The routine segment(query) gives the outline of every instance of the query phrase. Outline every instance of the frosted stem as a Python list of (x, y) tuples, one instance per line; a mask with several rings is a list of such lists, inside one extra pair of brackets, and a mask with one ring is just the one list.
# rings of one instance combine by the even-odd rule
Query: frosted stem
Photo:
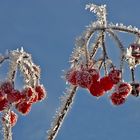
[(111, 27), (112, 26), (108, 27), (108, 29), (111, 28), (110, 29), (124, 32), (128, 33), (132, 33), (133, 34), (138, 35), (139, 38), (140, 36), (140, 31), (135, 31), (132, 27), (132, 29), (125, 28), (120, 26), (121, 27), (117, 26), (115, 26)]
[(109, 33), (115, 41), (120, 49), (123, 54), (124, 49), (125, 50), (123, 45), (117, 35), (118, 34), (114, 34), (116, 33), (112, 30), (107, 30), (108, 33), (109, 31)]
[(134, 69), (133, 67), (131, 70), (132, 82), (135, 82), (135, 78)]
[(90, 59), (92, 59), (95, 55), (100, 45), (101, 40), (102, 36), (102, 34), (99, 34), (99, 35), (96, 41), (95, 42), (94, 47), (93, 45), (93, 50), (90, 55)]
[(88, 48), (86, 44), (85, 43), (84, 48), (86, 60), (86, 65), (88, 68), (89, 62), (89, 57)]
[(106, 32), (102, 31), (102, 41), (103, 55), (103, 61), (105, 73), (106, 76), (108, 72), (107, 72), (106, 59), (108, 59), (108, 57), (105, 45), (105, 33)]
[(69, 94), (66, 100), (62, 105), (60, 109), (56, 115), (56, 116), (52, 124), (52, 128), (48, 131), (48, 140), (54, 140), (56, 137), (60, 128), (61, 127), (64, 120), (68, 112), (69, 111), (74, 99), (76, 93), (77, 87), (78, 86), (75, 86), (71, 89), (69, 90), (72, 92), (66, 94)]
[(105, 26), (101, 26), (91, 27), (89, 35), (90, 34), (91, 34), (96, 31), (107, 30), (105, 29), (109, 30), (107, 29), (111, 30), (109, 29), (113, 30), (120, 31), (122, 32), (134, 34), (138, 36), (139, 38), (140, 36), (140, 31), (138, 31), (140, 30), (136, 31), (132, 28), (133, 29), (129, 29), (125, 27), (117, 26), (113, 25), (115, 26), (108, 25), (110, 26), (103, 27)]
[(6, 109), (3, 111), (3, 113), (5, 120), (3, 123), (3, 130), (4, 136), (4, 140), (12, 140), (12, 130), (10, 122), (10, 108)]

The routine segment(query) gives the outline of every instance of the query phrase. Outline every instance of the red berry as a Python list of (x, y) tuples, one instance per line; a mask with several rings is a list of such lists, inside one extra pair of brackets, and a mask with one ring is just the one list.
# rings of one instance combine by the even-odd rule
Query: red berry
[(31, 103), (29, 103), (24, 101), (22, 102), (21, 102), (17, 104), (15, 105), (17, 106), (15, 106), (18, 111), (24, 115), (26, 115), (30, 112), (31, 108)]
[(16, 90), (13, 90), (11, 93), (7, 94), (7, 99), (9, 103), (16, 103), (20, 101), (21, 100), (21, 96), (20, 91)]
[(116, 92), (121, 94), (123, 97), (127, 97), (131, 91), (132, 89), (130, 84), (123, 82), (122, 82), (118, 83), (118, 85), (116, 87)]
[(2, 111), (8, 107), (9, 105), (8, 100), (4, 98), (4, 99), (0, 101), (0, 111)]
[(10, 121), (12, 127), (16, 124), (18, 117), (18, 115), (12, 111), (10, 113), (10, 119), (11, 123)]
[(43, 85), (39, 85), (35, 87), (35, 90), (38, 97), (38, 101), (40, 101), (44, 99), (45, 99), (46, 95), (45, 89), (44, 89)]
[(25, 93), (28, 98), (32, 97), (34, 93), (33, 89), (30, 87), (29, 87), (25, 89)]
[(39, 101), (38, 99), (38, 95), (36, 94), (34, 94), (30, 100), (29, 102), (32, 104), (33, 103), (35, 103)]
[(18, 116), (15, 112), (11, 111), (10, 114), (10, 122), (12, 127), (16, 124), (18, 117)]
[[(18, 118), (18, 116), (15, 112), (11, 111), (10, 114), (10, 122), (12, 128), (16, 123)], [(5, 118), (3, 115), (2, 120), (4, 123), (6, 119), (7, 121), (6, 117)]]
[(116, 69), (114, 69), (110, 71), (108, 77), (109, 75), (109, 77), (114, 84), (117, 84), (121, 79), (121, 71)]
[(31, 102), (34, 98), (35, 94), (35, 92), (32, 87), (26, 87), (22, 92), (22, 100), (27, 102)]
[(79, 71), (78, 71), (74, 69), (70, 69), (66, 74), (65, 78), (66, 78), (67, 81), (73, 85), (77, 85), (77, 81), (76, 76)]
[(94, 82), (98, 80), (100, 77), (99, 70), (92, 68), (93, 69), (89, 69), (87, 70), (92, 77), (92, 81)]
[(78, 72), (76, 76), (77, 84), (81, 87), (86, 88), (94, 82), (96, 82), (99, 78), (99, 71), (95, 69), (90, 68), (88, 69), (82, 69)]
[(13, 89), (13, 84), (11, 82), (7, 81), (2, 83), (0, 89), (1, 87), (2, 92), (4, 92), (6, 94), (12, 93), (11, 92)]
[(125, 103), (126, 100), (122, 95), (115, 92), (116, 93), (113, 93), (110, 97), (111, 100), (113, 105), (120, 105), (124, 103)]
[(76, 77), (77, 81), (77, 84), (81, 87), (85, 88), (89, 85), (90, 85), (92, 80), (92, 76), (90, 75), (88, 71), (84, 70), (82, 72), (82, 70), (78, 72)]
[(98, 97), (104, 95), (105, 91), (104, 90), (100, 84), (101, 83), (97, 81), (93, 83), (88, 87), (88, 88), (91, 94), (94, 96)]
[(113, 86), (113, 83), (108, 76), (106, 76), (100, 79), (100, 84), (105, 91), (111, 90)]

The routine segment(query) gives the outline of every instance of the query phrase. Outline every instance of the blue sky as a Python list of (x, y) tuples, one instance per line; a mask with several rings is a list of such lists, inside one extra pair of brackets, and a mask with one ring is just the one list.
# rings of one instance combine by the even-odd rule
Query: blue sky
[[(95, 16), (91, 13), (85, 10), (85, 4), (91, 3), (102, 4), (107, 4), (108, 14), (108, 22), (118, 23), (122, 22), (126, 25), (134, 25), (140, 28), (139, 16), (140, 10), (139, 6), (140, 0), (68, 0), (0, 0), (0, 52), (4, 54), (6, 50), (12, 50), (23, 46), (26, 51), (32, 54), (34, 62), (40, 66), (42, 70), (41, 80), (48, 92), (48, 99), (47, 99), (40, 103), (33, 105), (32, 110), (27, 116), (20, 116), (17, 124), (13, 129), (13, 140), (45, 140), (46, 136), (46, 132), (50, 127), (51, 122), (56, 109), (60, 104), (59, 98), (65, 90), (65, 83), (61, 78), (63, 68), (64, 69), (68, 69), (70, 65), (69, 65), (68, 61), (74, 46), (75, 37), (79, 36), (84, 30), (86, 25), (92, 22), (91, 21), (95, 20)], [(128, 101), (123, 105), (119, 107), (115, 107), (111, 105), (107, 95), (97, 100), (97, 99), (93, 97), (84, 89), (80, 89), (77, 93), (75, 101), (71, 110), (68, 114), (56, 140), (123, 140), (140, 140), (140, 108), (140, 98), (129, 97)], [(129, 42), (130, 40), (124, 37), (124, 42)], [(137, 76), (140, 76), (138, 72)]]

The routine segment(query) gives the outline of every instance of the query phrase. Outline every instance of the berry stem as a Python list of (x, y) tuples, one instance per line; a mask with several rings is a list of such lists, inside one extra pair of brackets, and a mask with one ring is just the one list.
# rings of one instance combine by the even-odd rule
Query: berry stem
[(96, 31), (108, 30), (112, 29), (111, 30), (121, 31), (120, 32), (130, 33), (134, 35), (134, 34), (138, 36), (139, 38), (140, 36), (140, 31), (136, 31), (133, 29), (129, 29), (124, 27), (118, 26), (112, 25), (114, 26), (111, 25), (109, 25), (105, 27), (104, 26), (92, 27), (89, 34), (91, 35), (92, 33)]
[[(3, 121), (3, 126), (4, 140), (12, 140), (12, 130), (11, 123), (9, 122), (11, 122), (10, 118), (10, 114), (11, 108), (10, 110), (11, 105), (10, 104), (8, 108), (7, 108), (2, 112), (5, 119), (4, 123)], [(10, 66), (8, 76), (8, 80), (12, 82), (13, 86), (14, 85), (15, 75), (16, 77), (17, 64), (15, 64), (14, 59), (10, 59)], [(7, 59), (9, 59), (9, 57), (4, 57)]]
[(124, 62), (124, 53), (125, 49), (118, 36), (117, 35), (113, 30), (110, 29), (106, 31), (113, 37), (113, 38), (118, 45), (116, 45), (120, 48), (121, 52), (121, 56), (120, 65), (121, 77), (121, 81), (122, 79), (123, 68)]
[(114, 30), (120, 31), (133, 34), (138, 35), (136, 36), (140, 37), (140, 31), (136, 31), (133, 29), (129, 29), (124, 27), (118, 26), (110, 26), (107, 28)]
[(135, 79), (134, 68), (132, 68), (131, 71), (132, 82), (135, 82)]
[(60, 108), (60, 109), (56, 115), (56, 116), (52, 124), (52, 126), (50, 130), (48, 132), (48, 140), (54, 140), (56, 137), (60, 128), (61, 127), (63, 122), (64, 122), (64, 120), (68, 112), (69, 111), (75, 97), (76, 93), (76, 92), (78, 88), (77, 86), (72, 86), (74, 87), (70, 87), (70, 93), (66, 93), (69, 94), (66, 98), (65, 96), (66, 99), (64, 103), (63, 101), (62, 104)]
[(107, 31), (112, 37), (118, 45), (118, 46), (123, 54), (124, 51), (124, 47), (117, 35), (113, 30), (109, 29)]
[(102, 34), (99, 34), (99, 35), (96, 41), (95, 42), (94, 47), (93, 45), (93, 50), (90, 55), (90, 59), (92, 59), (95, 55), (99, 47), (101, 42)]
[(5, 60), (9, 59), (9, 56), (7, 56), (3, 57), (5, 56), (1, 56), (0, 60), (0, 64), (2, 64)]
[(102, 31), (102, 41), (103, 55), (103, 61), (105, 73), (106, 76), (108, 72), (107, 72), (106, 59), (108, 59), (108, 57), (105, 45), (105, 31)]
[(4, 115), (6, 119), (3, 123), (3, 130), (4, 136), (4, 140), (12, 140), (12, 130), (10, 122), (10, 116), (9, 118), (10, 114), (10, 108), (8, 108), (4, 110), (3, 113), (3, 117)]
[(87, 42), (84, 46), (85, 55), (86, 59), (86, 65), (88, 69), (89, 63), (89, 55), (88, 51)]

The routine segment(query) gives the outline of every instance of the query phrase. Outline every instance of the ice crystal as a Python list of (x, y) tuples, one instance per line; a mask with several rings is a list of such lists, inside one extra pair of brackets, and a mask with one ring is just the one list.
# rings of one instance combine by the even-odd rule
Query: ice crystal
[[(71, 63), (70, 70), (74, 67), (74, 70), (81, 70), (81, 71), (94, 69), (94, 68), (99, 70), (97, 71), (104, 71), (104, 76), (97, 80), (91, 84), (87, 86), (83, 86), (83, 81), (85, 85), (86, 84), (90, 81), (86, 80), (84, 80), (88, 77), (84, 75), (84, 79), (75, 76), (74, 78), (74, 82), (69, 82), (71, 81), (66, 78), (65, 79), (70, 85), (70, 87), (68, 91), (61, 98), (61, 107), (57, 110), (56, 117), (55, 117), (48, 134), (48, 140), (54, 140), (59, 130), (70, 107), (73, 102), (75, 95), (76, 90), (80, 87), (88, 89), (88, 90), (93, 96), (97, 95), (99, 96), (103, 95), (106, 91), (110, 89), (119, 82), (123, 82), (123, 74), (121, 73), (125, 72), (124, 62), (127, 62), (130, 68), (131, 75), (133, 83), (135, 80), (135, 76), (134, 69), (139, 63), (140, 65), (140, 48), (136, 48), (133, 51), (131, 47), (126, 48), (124, 44), (124, 41), (122, 41), (117, 33), (123, 32), (124, 33), (129, 33), (133, 35), (137, 38), (140, 38), (140, 30), (136, 27), (130, 26), (132, 25), (127, 26), (122, 23), (108, 23), (107, 18), (106, 5), (102, 5), (100, 6), (93, 4), (88, 4), (84, 9), (88, 9), (92, 12), (97, 15), (97, 20), (92, 22), (90, 25), (86, 26), (86, 30), (83, 32), (81, 36), (76, 39), (75, 47), (76, 45), (76, 47), (72, 53), (70, 63)], [(116, 66), (111, 57), (113, 57), (108, 53), (108, 49), (112, 48), (106, 45), (106, 35), (112, 36), (111, 40), (115, 42), (115, 46), (117, 46), (120, 51), (119, 57), (120, 59), (116, 62), (118, 63), (119, 61), (119, 68), (116, 68)], [(119, 95), (118, 97), (118, 93), (116, 93), (109, 97), (114, 105), (120, 105), (126, 101), (126, 96), (122, 101)], [(120, 73), (119, 74), (115, 72), (113, 77), (110, 73), (112, 71), (117, 71)], [(140, 44), (140, 39), (139, 42), (135, 42), (133, 43)], [(76, 82), (80, 80), (79, 79), (81, 80), (78, 85)], [(96, 87), (95, 90), (96, 85), (98, 90), (96, 92)], [(99, 94), (96, 93), (100, 90)]]

